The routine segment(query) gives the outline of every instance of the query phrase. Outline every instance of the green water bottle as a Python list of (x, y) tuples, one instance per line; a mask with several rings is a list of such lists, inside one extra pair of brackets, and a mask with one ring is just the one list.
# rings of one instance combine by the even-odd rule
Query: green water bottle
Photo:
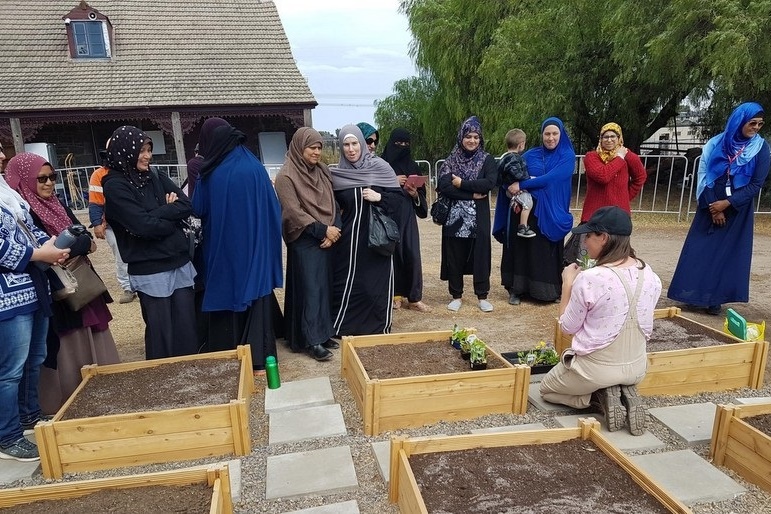
[(267, 356), (265, 364), (267, 383), (269, 389), (276, 389), (280, 387), (280, 378), (278, 366), (275, 356)]

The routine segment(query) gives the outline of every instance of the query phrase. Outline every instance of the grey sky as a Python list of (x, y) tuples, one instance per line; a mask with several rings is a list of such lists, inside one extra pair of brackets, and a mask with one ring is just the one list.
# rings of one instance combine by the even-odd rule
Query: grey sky
[(373, 123), (375, 101), (391, 94), (393, 83), (416, 73), (408, 53), (410, 38), (406, 17), (398, 12), (398, 0), (387, 0), (366, 2), (350, 0), (274, 0), (280, 15), (300, 71), (306, 78), (319, 105), (313, 112), (313, 128), (331, 132), (347, 123), (363, 121)]

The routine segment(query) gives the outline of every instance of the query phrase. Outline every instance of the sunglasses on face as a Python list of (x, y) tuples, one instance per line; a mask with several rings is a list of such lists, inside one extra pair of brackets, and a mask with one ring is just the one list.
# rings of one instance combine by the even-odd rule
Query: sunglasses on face
[(372, 145), (377, 146), (378, 142), (378, 140), (370, 137), (371, 138), (366, 138), (365, 141), (367, 145)]
[(49, 175), (39, 176), (36, 178), (37, 182), (41, 184), (46, 184), (49, 180), (53, 183), (55, 183), (57, 178), (57, 175), (58, 174), (54, 173)]
[(748, 124), (751, 127), (757, 127), (759, 128), (764, 126), (764, 121), (762, 120), (758, 121), (749, 121)]

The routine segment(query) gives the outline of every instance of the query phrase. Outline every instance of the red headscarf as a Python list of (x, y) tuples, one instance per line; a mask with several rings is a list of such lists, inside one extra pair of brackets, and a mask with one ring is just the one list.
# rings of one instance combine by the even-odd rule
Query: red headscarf
[(10, 159), (6, 168), (6, 173), (5, 177), (8, 184), (22, 196), (30, 204), (30, 210), (42, 220), (44, 230), (51, 236), (55, 236), (72, 224), (65, 209), (59, 201), (55, 194), (46, 199), (37, 194), (37, 177), (44, 165), (53, 166), (42, 157), (36, 154), (25, 152), (17, 155)]

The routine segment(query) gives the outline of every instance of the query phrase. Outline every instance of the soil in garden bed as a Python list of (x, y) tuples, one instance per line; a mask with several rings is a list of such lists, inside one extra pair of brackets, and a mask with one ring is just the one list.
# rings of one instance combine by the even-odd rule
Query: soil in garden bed
[(237, 397), (241, 362), (236, 359), (199, 359), (165, 364), (150, 368), (144, 368), (111, 374), (97, 375), (91, 378), (64, 413), (62, 420), (74, 419), (146, 411), (155, 411), (196, 406), (226, 404)]
[(570, 440), (563, 443), (480, 449), (413, 455), (409, 460), (428, 512), (454, 513), (503, 512), (536, 512), (540, 514), (554, 514), (594, 512), (628, 514), (667, 513), (667, 509), (635, 483), (628, 474), (591, 442), (583, 440)]
[[(448, 340), (439, 341), (429, 341), (422, 343), (387, 344), (368, 347), (358, 347), (354, 349), (371, 379), (383, 379), (451, 373), (470, 371), (469, 361), (462, 359), (459, 351), (451, 346)], [(505, 368), (507, 364), (487, 351), (487, 369), (494, 369)]]
[(721, 337), (706, 328), (694, 323), (678, 318), (662, 318), (654, 320), (654, 325), (651, 337), (647, 344), (647, 352), (665, 351), (678, 349), (697, 348), (730, 344), (733, 340), (727, 335)]
[(45, 512), (60, 514), (107, 513), (134, 514), (163, 513), (198, 514), (209, 514), (212, 498), (212, 489), (204, 484), (193, 484), (186, 486), (152, 486), (123, 489), (110, 489), (96, 492), (82, 497), (35, 502), (2, 509), (3, 514), (38, 514)]
[(743, 418), (741, 419), (751, 426), (768, 435), (771, 436), (771, 414), (765, 414), (749, 417)]

